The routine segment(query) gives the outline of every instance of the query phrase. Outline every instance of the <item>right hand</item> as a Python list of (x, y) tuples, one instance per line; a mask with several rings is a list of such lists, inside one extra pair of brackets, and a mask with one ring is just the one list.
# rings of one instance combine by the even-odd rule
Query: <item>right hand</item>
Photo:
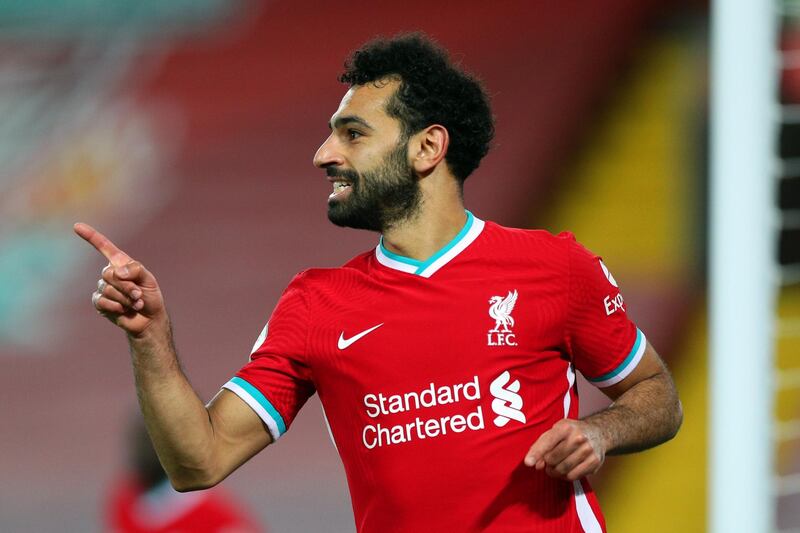
[(167, 324), (166, 312), (163, 297), (155, 277), (140, 263), (134, 260), (102, 234), (87, 224), (77, 222), (74, 226), (75, 233), (88, 242), (110, 262), (104, 269), (96, 291), (92, 294), (92, 301), (98, 313), (107, 318), (133, 337), (141, 337), (153, 324), (160, 323)]

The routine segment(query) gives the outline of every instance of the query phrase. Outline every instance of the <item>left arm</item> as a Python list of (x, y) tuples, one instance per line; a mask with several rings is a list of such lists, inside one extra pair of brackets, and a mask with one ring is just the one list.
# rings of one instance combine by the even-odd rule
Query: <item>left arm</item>
[(602, 465), (607, 454), (629, 453), (648, 449), (669, 440), (675, 436), (682, 422), (682, 409), (674, 383), (664, 363), (648, 342), (643, 358), (631, 374), (618, 383), (603, 389), (604, 393), (614, 401), (609, 407), (580, 420), (562, 419), (539, 437), (526, 454), (524, 462), (527, 466), (546, 471), (551, 476), (572, 481), (597, 472)]

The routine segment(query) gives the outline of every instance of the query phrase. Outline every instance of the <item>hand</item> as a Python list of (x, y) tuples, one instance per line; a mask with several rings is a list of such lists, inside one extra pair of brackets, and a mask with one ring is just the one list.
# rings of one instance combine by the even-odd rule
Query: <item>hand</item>
[(98, 313), (105, 317), (134, 337), (141, 336), (154, 322), (166, 319), (166, 315), (163, 297), (154, 276), (140, 263), (134, 260), (115, 245), (106, 237), (87, 224), (78, 223), (74, 225), (74, 232), (88, 242), (108, 260), (109, 264), (104, 268), (96, 290), (92, 296), (92, 302)]
[(546, 473), (552, 477), (573, 481), (597, 472), (604, 462), (605, 448), (600, 437), (594, 427), (584, 421), (569, 419), (561, 419), (551, 429), (543, 433), (531, 447), (525, 457), (523, 462), (528, 466), (540, 470), (545, 469)]

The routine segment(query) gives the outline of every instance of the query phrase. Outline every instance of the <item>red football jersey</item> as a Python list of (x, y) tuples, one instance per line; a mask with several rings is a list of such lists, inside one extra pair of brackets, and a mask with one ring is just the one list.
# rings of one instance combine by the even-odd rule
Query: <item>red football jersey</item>
[(560, 418), (578, 416), (575, 368), (600, 387), (614, 384), (627, 376), (640, 361), (647, 340), (628, 318), (615, 280), (597, 257), (578, 244), (570, 234), (554, 236), (544, 231), (512, 229), (479, 220), (470, 213), (464, 229), (445, 247), (424, 263), (393, 254), (382, 245), (337, 269), (310, 269), (296, 276), (283, 295), (254, 348), (250, 361), (226, 386), (258, 412), (276, 440), (287, 430), (301, 406), (316, 391), (319, 395), (347, 475), (358, 532), (463, 531), (543, 532), (604, 531), (604, 521), (588, 481), (564, 482), (524, 466), (523, 459), (531, 444)]
[(146, 492), (134, 476), (117, 481), (112, 489), (105, 511), (105, 531), (116, 533), (264, 533), (264, 528), (258, 526), (255, 520), (223, 490), (218, 487), (205, 491), (186, 493), (175, 492), (167, 480)]

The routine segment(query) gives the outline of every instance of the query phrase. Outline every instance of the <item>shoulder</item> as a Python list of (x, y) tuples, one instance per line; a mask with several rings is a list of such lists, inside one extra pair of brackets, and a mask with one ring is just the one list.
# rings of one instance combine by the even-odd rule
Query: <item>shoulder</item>
[(326, 285), (335, 284), (342, 281), (365, 275), (369, 266), (369, 262), (375, 251), (371, 250), (356, 256), (340, 267), (314, 267), (306, 269), (296, 274), (290, 283), (288, 287), (295, 287), (303, 290), (316, 289)]
[(501, 238), (505, 237), (525, 240), (535, 242), (568, 241), (575, 241), (574, 235), (570, 232), (566, 231), (556, 234), (544, 229), (536, 228), (530, 229), (505, 226), (492, 221), (485, 221), (485, 230), (487, 235)]
[(486, 240), (489, 244), (528, 254), (553, 256), (554, 254), (566, 256), (572, 247), (580, 246), (573, 233), (567, 231), (555, 234), (543, 229), (528, 229), (508, 227), (489, 221), (485, 223)]
[(354, 257), (344, 264), (340, 269), (354, 269), (362, 272), (366, 271), (370, 261), (374, 256), (375, 250), (373, 248)]

